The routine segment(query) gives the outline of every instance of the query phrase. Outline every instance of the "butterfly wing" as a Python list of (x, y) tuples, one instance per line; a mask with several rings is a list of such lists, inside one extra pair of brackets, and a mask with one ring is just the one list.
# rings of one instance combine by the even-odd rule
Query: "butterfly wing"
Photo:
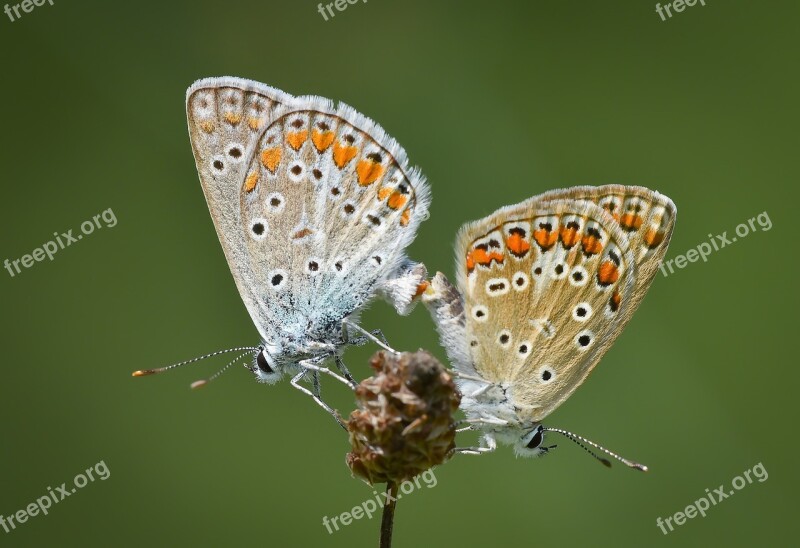
[(293, 98), (288, 94), (260, 83), (232, 77), (202, 79), (187, 90), (187, 118), (191, 142), (202, 187), (218, 237), (242, 299), (262, 337), (272, 339), (267, 320), (270, 316), (268, 308), (259, 294), (250, 254), (241, 230), (242, 220), (240, 205), (240, 193), (245, 174), (246, 163), (272, 114), (279, 105), (291, 102)]
[(624, 233), (631, 243), (631, 247), (637, 266), (636, 288), (632, 296), (634, 302), (629, 305), (629, 314), (633, 313), (646, 293), (666, 253), (673, 232), (677, 211), (675, 204), (666, 196), (641, 186), (605, 185), (596, 187), (582, 186), (548, 192), (536, 197), (537, 201), (562, 200), (589, 200), (603, 208), (618, 222)]
[(502, 209), (488, 218), (466, 225), (459, 234), (457, 246), (459, 260), (458, 287), (463, 296), (465, 333), (471, 361), (477, 373), (487, 380), (512, 389), (513, 399), (522, 420), (539, 421), (559, 405), (580, 385), (621, 331), (635, 307), (638, 269), (629, 239), (618, 222), (606, 211), (591, 201), (568, 199), (551, 199), (544, 201), (536, 197), (522, 203)]
[[(235, 267), (245, 270), (242, 280), (249, 287), (262, 331), (322, 341), (338, 330), (341, 319), (362, 308), (378, 291), (391, 297), (398, 310), (406, 309), (426, 272), (405, 257), (405, 248), (412, 242), (420, 222), (427, 217), (429, 190), (418, 170), (409, 168), (404, 150), (377, 125), (344, 104), (337, 107), (319, 96), (285, 99), (284, 105), (273, 110), (261, 133), (246, 145), (247, 154), (236, 160), (235, 202), (226, 212), (236, 221), (232, 239), (236, 240)], [(213, 159), (208, 171), (216, 169)]]

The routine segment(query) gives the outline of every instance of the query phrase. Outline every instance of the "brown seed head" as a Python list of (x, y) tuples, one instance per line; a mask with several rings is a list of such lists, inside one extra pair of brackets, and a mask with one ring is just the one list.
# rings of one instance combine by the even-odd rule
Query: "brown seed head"
[(449, 373), (435, 358), (425, 351), (405, 353), (397, 355), (381, 352), (374, 355), (370, 363), (376, 374), (360, 383), (355, 392), (359, 409), (352, 412), (348, 424), (352, 451), (348, 453), (346, 461), (352, 472), (370, 483), (401, 482), (445, 461), (455, 446), (455, 434), (453, 414), (458, 408), (460, 397)]

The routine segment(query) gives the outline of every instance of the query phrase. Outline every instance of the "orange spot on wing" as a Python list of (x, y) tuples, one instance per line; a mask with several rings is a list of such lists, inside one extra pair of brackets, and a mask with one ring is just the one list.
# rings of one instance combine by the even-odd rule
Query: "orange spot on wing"
[(262, 164), (271, 172), (274, 173), (281, 159), (282, 153), (282, 149), (278, 147), (273, 147), (275, 148), (266, 149), (262, 152), (261, 157)]
[(294, 233), (295, 234), (291, 237), (294, 239), (302, 239), (313, 234), (314, 232), (310, 229), (306, 227)]
[(286, 142), (297, 152), (303, 144), (308, 138), (308, 131), (306, 130), (296, 132), (288, 132)]
[(381, 201), (385, 200), (392, 192), (392, 189), (388, 187), (381, 187), (378, 192), (378, 200)]
[(632, 213), (626, 213), (620, 216), (619, 222), (621, 227), (627, 231), (631, 231), (638, 230), (641, 226), (643, 222), (642, 217), (636, 214)]
[(653, 229), (649, 229), (643, 238), (648, 247), (652, 249), (659, 246), (663, 241), (665, 237), (665, 232), (659, 232)]
[(430, 287), (430, 283), (427, 281), (423, 281), (422, 283), (418, 284), (417, 289), (414, 295), (414, 299), (420, 296)]
[(615, 291), (611, 297), (609, 301), (609, 305), (612, 312), (617, 312), (620, 306), (621, 302), (621, 296), (618, 291)]
[(259, 178), (258, 172), (254, 171), (249, 174), (246, 179), (245, 184), (245, 191), (248, 193), (252, 192), (255, 188), (258, 182)]
[(394, 191), (390, 196), (387, 202), (388, 207), (395, 210), (398, 210), (406, 204), (409, 199), (399, 191)]
[(513, 255), (520, 258), (525, 256), (530, 249), (530, 243), (524, 239), (522, 235), (517, 233), (514, 233), (509, 236), (506, 241), (506, 245)]
[(381, 165), (369, 159), (366, 159), (359, 162), (356, 169), (359, 184), (362, 186), (367, 186), (373, 183), (383, 175), (385, 168)]
[(603, 247), (602, 242), (595, 236), (591, 235), (587, 235), (582, 238), (582, 247), (584, 252), (588, 255), (598, 254), (602, 251)]
[(482, 266), (489, 267), (494, 262), (501, 264), (504, 262), (504, 256), (498, 252), (490, 252), (480, 247), (474, 249), (468, 254), (467, 258), (468, 270), (470, 267), (470, 260), (473, 264), (473, 269), (475, 263)]
[(565, 227), (560, 230), (560, 238), (562, 243), (565, 248), (570, 249), (578, 242), (579, 238), (577, 229), (573, 228)]
[(357, 147), (351, 146), (341, 145), (339, 141), (334, 144), (333, 157), (334, 161), (338, 168), (341, 169), (345, 167), (357, 154)]
[(472, 253), (471, 251), (467, 253), (466, 260), (466, 265), (468, 273), (470, 273), (474, 270), (475, 266), (475, 260), (473, 256), (473, 251)]
[(252, 117), (248, 118), (248, 125), (253, 131), (260, 129), (263, 124), (263, 119), (259, 118)]
[(332, 131), (321, 131), (316, 128), (312, 130), (312, 141), (315, 147), (319, 152), (323, 152), (331, 145), (333, 141), (335, 136)]
[(225, 121), (232, 125), (238, 125), (241, 120), (242, 116), (240, 114), (231, 112), (225, 112), (224, 117)]
[(541, 248), (545, 251), (549, 249), (557, 242), (558, 238), (558, 233), (553, 231), (549, 231), (545, 229), (538, 229), (533, 232), (534, 239)]
[(480, 248), (476, 248), (471, 253), (472, 257), (475, 262), (482, 265), (489, 265), (491, 261), (489, 254), (486, 250)]
[(200, 128), (206, 133), (211, 133), (214, 131), (215, 127), (214, 123), (210, 121), (204, 121), (200, 123)]
[(601, 264), (597, 275), (598, 283), (602, 286), (607, 286), (616, 282), (619, 277), (619, 271), (616, 265), (611, 260), (606, 260)]
[(410, 221), (410, 209), (407, 209), (402, 213), (400, 222), (401, 226), (405, 226), (404, 227), (408, 225)]

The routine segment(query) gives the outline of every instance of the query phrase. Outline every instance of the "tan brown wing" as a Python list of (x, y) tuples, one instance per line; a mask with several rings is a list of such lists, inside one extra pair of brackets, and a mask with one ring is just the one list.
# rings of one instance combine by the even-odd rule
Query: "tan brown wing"
[(597, 187), (582, 186), (548, 192), (536, 197), (541, 201), (568, 199), (592, 201), (607, 211), (620, 225), (625, 235), (629, 238), (638, 269), (636, 285), (634, 310), (637, 307), (650, 285), (666, 253), (675, 225), (677, 210), (671, 199), (662, 194), (640, 186), (606, 185)]
[(466, 343), (476, 371), (487, 380), (510, 388), (521, 419), (536, 421), (541, 420), (567, 398), (582, 382), (617, 337), (630, 315), (636, 283), (636, 265), (629, 241), (616, 221), (604, 210), (590, 201), (566, 200), (539, 201), (538, 197), (517, 205), (504, 208), (487, 218), (467, 225), (460, 232), (456, 246), (459, 265), (458, 287), (464, 298)]

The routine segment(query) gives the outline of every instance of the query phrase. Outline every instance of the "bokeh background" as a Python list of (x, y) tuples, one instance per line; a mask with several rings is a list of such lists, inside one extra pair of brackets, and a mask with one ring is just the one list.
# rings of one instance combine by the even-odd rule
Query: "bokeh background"
[[(798, 296), (792, 282), (798, 263), (793, 213), (797, 204), (798, 80), (797, 2), (705, 1), (662, 22), (652, 1), (473, 1), (373, 0), (353, 5), (326, 22), (312, 0), (79, 2), (55, 0), (12, 22), (0, 13), (2, 61), (0, 259), (15, 259), (110, 207), (119, 221), (14, 277), (0, 270), (3, 363), (0, 392), (0, 514), (8, 516), (102, 459), (112, 473), (0, 538), (3, 546), (376, 546), (379, 520), (360, 520), (329, 536), (321, 520), (348, 510), (374, 495), (344, 466), (347, 439), (326, 415), (287, 383), (267, 388), (238, 367), (202, 391), (190, 392), (189, 382), (212, 374), (225, 361), (208, 362), (161, 377), (132, 380), (130, 372), (258, 340), (234, 286), (203, 200), (186, 132), (184, 91), (196, 78), (230, 74), (262, 81), (295, 94), (316, 94), (347, 102), (385, 126), (430, 179), (434, 197), (430, 217), (409, 252), (433, 271), (453, 272), (452, 241), (460, 224), (545, 190), (579, 184), (639, 183), (671, 195), (680, 210), (669, 257), (674, 257), (766, 210), (773, 224), (668, 277), (658, 276), (634, 320), (584, 386), (548, 420), (650, 465), (651, 473), (604, 468), (564, 439), (551, 456), (535, 461), (516, 459), (508, 447), (489, 456), (457, 458), (436, 470), (437, 486), (416, 491), (398, 505), (396, 546), (578, 545), (623, 546), (789, 545), (795, 543), (798, 478), (796, 421)], [(428, 348), (445, 359), (424, 308), (403, 319), (378, 302), (363, 317), (364, 326), (381, 328), (398, 349)], [(770, 474), (665, 536), (655, 520), (667, 517), (760, 462)], [(349, 367), (363, 378), (373, 346), (347, 351)], [(326, 397), (343, 412), (354, 408), (351, 394), (328, 382)]]

